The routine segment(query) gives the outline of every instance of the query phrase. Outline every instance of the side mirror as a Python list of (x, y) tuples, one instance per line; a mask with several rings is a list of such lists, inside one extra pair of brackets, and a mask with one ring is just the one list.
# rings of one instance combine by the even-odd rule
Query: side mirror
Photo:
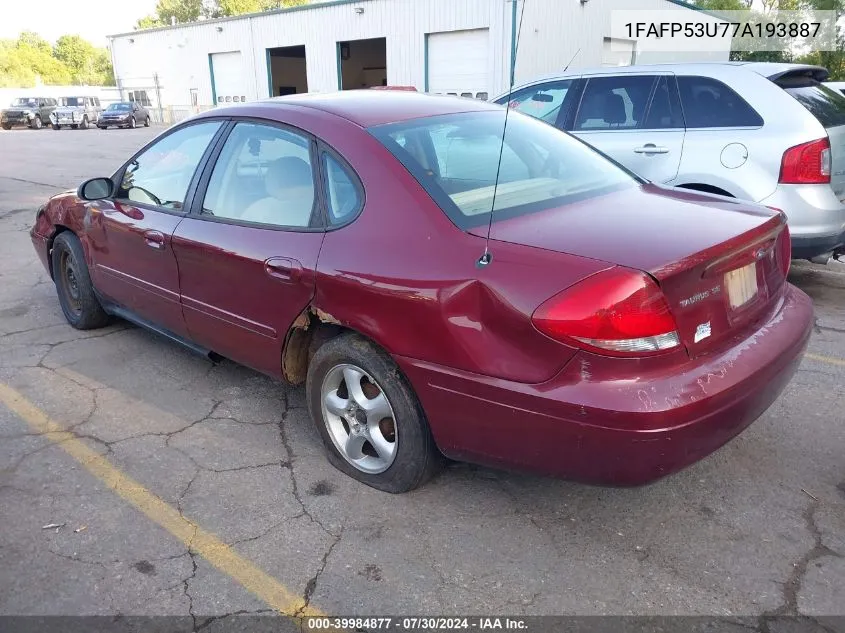
[(114, 182), (109, 178), (100, 177), (87, 180), (80, 185), (77, 191), (77, 196), (81, 199), (87, 201), (95, 201), (111, 197), (114, 192)]
[(532, 101), (542, 102), (545, 103), (549, 103), (553, 101), (553, 96), (549, 94), (543, 93), (535, 93), (532, 97)]

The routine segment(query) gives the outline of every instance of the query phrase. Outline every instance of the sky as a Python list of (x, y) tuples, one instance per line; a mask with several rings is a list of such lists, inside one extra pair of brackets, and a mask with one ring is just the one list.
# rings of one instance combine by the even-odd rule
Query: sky
[(62, 34), (78, 34), (98, 46), (108, 45), (107, 35), (131, 31), (139, 18), (154, 11), (156, 0), (34, 0), (38, 8), (37, 13), (31, 10), (32, 3), (7, 0), (8, 5), (3, 9), (3, 16), (0, 22), (0, 38), (16, 38), (21, 31), (28, 30), (34, 31), (52, 43)]

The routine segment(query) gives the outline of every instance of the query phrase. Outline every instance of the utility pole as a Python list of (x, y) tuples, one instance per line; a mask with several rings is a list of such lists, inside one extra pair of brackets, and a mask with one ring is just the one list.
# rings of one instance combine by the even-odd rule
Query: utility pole
[(154, 73), (153, 77), (155, 86), (156, 98), (158, 106), (159, 116), (160, 122), (164, 123), (162, 103), (161, 100), (161, 96), (159, 78), (157, 73)]

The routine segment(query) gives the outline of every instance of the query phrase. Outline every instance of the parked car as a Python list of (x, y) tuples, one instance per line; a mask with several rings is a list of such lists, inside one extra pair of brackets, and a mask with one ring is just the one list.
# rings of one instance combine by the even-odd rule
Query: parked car
[(101, 129), (105, 129), (111, 126), (127, 128), (134, 128), (139, 124), (149, 127), (151, 120), (149, 112), (144, 106), (134, 102), (117, 102), (109, 105), (106, 109), (102, 111), (97, 127)]
[(111, 177), (95, 178), (49, 200), (37, 213), (31, 236), (38, 255), (54, 280), (64, 316), (77, 329), (99, 328), (118, 315), (204, 353), (215, 353), (305, 388), (309, 411), (334, 466), (370, 486), (392, 492), (412, 490), (435, 471), (441, 452), (449, 457), (607, 484), (643, 484), (696, 462), (738, 434), (773, 403), (799, 364), (814, 322), (810, 298), (786, 281), (791, 256), (785, 215), (742, 201), (650, 184), (568, 135), (518, 113), (510, 114), (503, 142), (504, 110), (484, 102), (395, 91), (360, 90), (334, 95), (300, 95), (210, 110), (169, 129), (129, 158)]
[(845, 97), (822, 84), (829, 74), (825, 68), (791, 64), (726, 62), (603, 68), (571, 72), (518, 87), (495, 100), (572, 133), (653, 182), (739, 198), (784, 210), (789, 219), (794, 257), (827, 259), (845, 245)]
[(90, 124), (97, 124), (102, 110), (100, 104), (99, 98), (90, 96), (86, 97), (65, 97), (60, 99), (60, 105), (51, 113), (50, 118), (53, 129), (58, 130), (64, 127), (87, 129)]
[(56, 99), (47, 97), (22, 97), (14, 100), (9, 107), (0, 111), (0, 126), (6, 130), (19, 125), (28, 126), (34, 129), (40, 129), (50, 119), (50, 115), (57, 105)]

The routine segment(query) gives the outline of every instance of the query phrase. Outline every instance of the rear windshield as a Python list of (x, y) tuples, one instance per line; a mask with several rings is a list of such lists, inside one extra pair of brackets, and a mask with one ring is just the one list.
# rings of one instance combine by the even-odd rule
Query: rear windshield
[(777, 84), (806, 108), (810, 113), (814, 115), (825, 128), (830, 128), (845, 125), (845, 96), (814, 80), (806, 77), (783, 77), (778, 79)]
[(506, 109), (430, 117), (369, 128), (370, 132), (395, 155), (458, 227), (466, 229), (487, 223), (495, 202), (494, 219), (503, 219), (562, 205), (639, 184), (636, 177), (577, 139), (529, 116), (511, 111), (507, 119), (507, 131), (502, 142)]
[(66, 97), (65, 100), (65, 105), (70, 107), (71, 106), (75, 107), (80, 106), (84, 106), (84, 98), (80, 97)]

